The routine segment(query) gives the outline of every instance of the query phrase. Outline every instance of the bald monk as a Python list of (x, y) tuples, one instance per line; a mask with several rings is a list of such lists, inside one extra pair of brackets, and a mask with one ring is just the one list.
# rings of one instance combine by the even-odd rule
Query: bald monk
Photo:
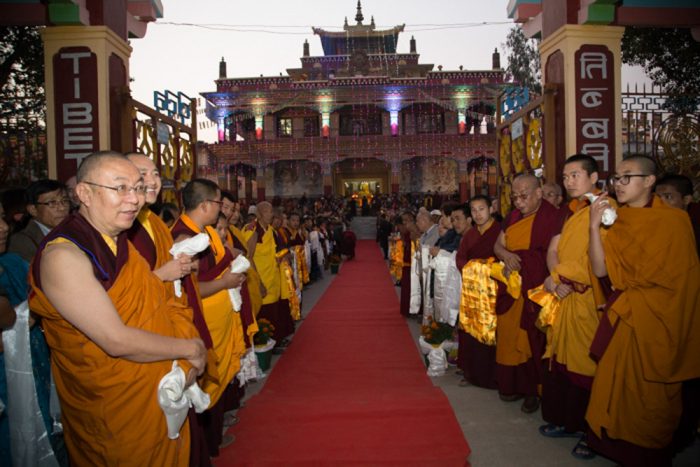
[(549, 182), (542, 185), (543, 199), (551, 204), (556, 208), (560, 208), (563, 201), (563, 195), (561, 186), (558, 183)]
[(400, 217), (398, 226), (403, 246), (403, 251), (401, 281), (400, 310), (401, 315), (407, 317), (420, 311), (421, 296), (419, 277), (412, 266), (415, 265), (414, 255), (419, 234), (416, 222), (415, 215), (409, 211), (404, 211)]
[(608, 275), (615, 291), (607, 301), (591, 350), (598, 362), (586, 418), (590, 427), (588, 442), (591, 448), (625, 466), (671, 466), (671, 452), (669, 447), (682, 410), (681, 381), (700, 377), (700, 265), (688, 216), (680, 210), (666, 206), (653, 192), (656, 169), (655, 161), (642, 156), (632, 156), (618, 164), (613, 181), (618, 202), (623, 206), (617, 210), (618, 217), (603, 240), (599, 234), (602, 212), (606, 207), (604, 195), (594, 202), (590, 210), (590, 240), (589, 251), (593, 271), (599, 278)]
[(235, 398), (235, 388), (230, 385), (240, 368), (240, 358), (245, 352), (244, 334), (240, 313), (234, 313), (228, 290), (242, 285), (246, 275), (231, 272), (230, 265), (234, 257), (233, 252), (226, 247), (213, 227), (219, 217), (221, 202), (221, 191), (215, 183), (206, 179), (194, 179), (187, 184), (182, 192), (184, 212), (172, 227), (172, 234), (177, 242), (201, 233), (207, 234), (210, 241), (209, 247), (197, 256), (198, 263), (197, 284), (202, 301), (203, 313), (211, 338), (213, 351), (216, 355), (216, 370), (218, 381), (208, 380), (203, 383), (203, 390), (211, 396), (210, 408), (199, 416), (204, 428), (209, 452), (212, 457), (218, 456), (220, 447), (224, 447), (234, 441), (232, 435), (222, 436), (224, 413), (232, 408), (232, 402)]
[[(192, 257), (183, 254), (173, 259), (169, 252), (174, 242), (169, 229), (160, 217), (148, 208), (156, 203), (162, 186), (160, 173), (152, 160), (146, 155), (135, 152), (126, 154), (127, 158), (136, 166), (143, 178), (146, 189), (145, 202), (132, 226), (127, 232), (127, 236), (136, 249), (146, 260), (154, 274), (162, 280), (173, 299), (191, 307), (193, 312), (193, 322), (207, 348), (211, 349), (211, 338), (202, 313), (201, 300), (194, 290), (190, 290), (194, 298), (189, 303), (186, 293), (181, 297), (175, 297), (174, 281), (184, 277), (186, 282), (190, 280), (189, 275), (196, 265)], [(190, 409), (188, 416), (190, 424), (190, 466), (207, 466), (211, 464), (204, 432), (194, 409)]]
[[(457, 268), (461, 271), (469, 261), (477, 259), (487, 259), (495, 256), (493, 250), (496, 241), (501, 231), (500, 224), (493, 218), (492, 201), (487, 195), (477, 195), (469, 200), (469, 213), (474, 225), (463, 233), (456, 257)], [(496, 348), (482, 343), (461, 329), (459, 329), (459, 343), (458, 366), (462, 371), (464, 376), (459, 386), (471, 384), (481, 387), (492, 389), (497, 389), (496, 376)]]
[(253, 259), (251, 266), (258, 274), (261, 280), (260, 287), (262, 299), (262, 306), (258, 315), (259, 319), (266, 319), (272, 323), (275, 328), (273, 337), (278, 347), (286, 347), (288, 342), (286, 338), (294, 332), (294, 324), (288, 306), (284, 307), (280, 304), (281, 294), (281, 276), (277, 256), (277, 247), (274, 236), (274, 230), (271, 225), (273, 214), (273, 206), (268, 202), (263, 201), (256, 205), (257, 219), (247, 225), (242, 229), (249, 257)]
[[(280, 273), (280, 298), (278, 306), (281, 315), (288, 313), (292, 318), (291, 334), (294, 332), (294, 318), (300, 316), (299, 301), (296, 295), (296, 283), (287, 279), (287, 273), (291, 271), (293, 277), (292, 255), (289, 248), (287, 232), (284, 228), (286, 221), (286, 216), (281, 208), (275, 208), (270, 226), (273, 232), (273, 236), (275, 241), (277, 261)], [(282, 348), (288, 343), (283, 341)]]
[(169, 440), (164, 415), (158, 404), (156, 393), (160, 379), (171, 370), (172, 360), (177, 360), (188, 376), (189, 385), (205, 368), (206, 350), (192, 322), (192, 311), (171, 299), (162, 281), (152, 273), (148, 264), (128, 240), (126, 234), (144, 203), (145, 185), (137, 168), (119, 153), (101, 152), (85, 158), (78, 170), (76, 192), (80, 200), (80, 208), (49, 234), (37, 253), (30, 269), (30, 308), (42, 317), (46, 338), (51, 350), (53, 374), (61, 404), (65, 440), (72, 465), (187, 465), (189, 460), (189, 426), (186, 421), (177, 440)]
[[(571, 201), (566, 208), (571, 214), (566, 222), (560, 235), (556, 235), (550, 243), (548, 263), (551, 273), (544, 282), (545, 289), (559, 298), (559, 312), (551, 325), (545, 329), (549, 336), (546, 358), (542, 399), (542, 416), (547, 424), (540, 427), (540, 433), (549, 437), (576, 437), (580, 439), (571, 454), (578, 458), (591, 458), (596, 455), (586, 446), (585, 433), (586, 429), (585, 414), (597, 363), (588, 354), (599, 321), (597, 307), (605, 303), (603, 287), (591, 269), (588, 254), (590, 203), (586, 197), (586, 193), (600, 194), (597, 185), (599, 173), (596, 160), (588, 155), (578, 154), (567, 158), (563, 168), (563, 182)], [(603, 228), (601, 235), (607, 233)]]
[(546, 261), (548, 247), (552, 238), (560, 232), (563, 220), (560, 212), (549, 203), (543, 201), (539, 179), (533, 175), (518, 175), (512, 182), (512, 195), (515, 208), (504, 220), (503, 229), (494, 247), (495, 255), (504, 261), (507, 272), (517, 271), (522, 278), (522, 294), (516, 301), (504, 293), (504, 289), (500, 283), (497, 301), (497, 325), (496, 366), (498, 387), (501, 399), (505, 401), (513, 401), (525, 397), (521, 410), (527, 413), (535, 412), (539, 406), (538, 387), (541, 383), (542, 373), (542, 358), (545, 348), (545, 335), (534, 326), (540, 308), (527, 298), (527, 291), (542, 284), (548, 273)]

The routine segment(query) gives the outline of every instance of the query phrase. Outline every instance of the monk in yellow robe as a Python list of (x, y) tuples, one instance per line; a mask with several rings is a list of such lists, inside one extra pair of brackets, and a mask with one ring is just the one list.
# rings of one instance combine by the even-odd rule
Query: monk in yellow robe
[[(211, 338), (202, 313), (202, 304), (198, 292), (193, 290), (189, 275), (195, 266), (192, 256), (182, 255), (174, 259), (169, 252), (173, 244), (173, 240), (170, 230), (160, 217), (148, 207), (156, 203), (162, 186), (160, 174), (153, 161), (148, 157), (140, 153), (127, 153), (127, 157), (137, 168), (143, 178), (146, 189), (145, 198), (146, 203), (139, 213), (136, 220), (127, 232), (128, 239), (148, 263), (151, 269), (164, 283), (168, 292), (176, 301), (191, 307), (193, 314), (193, 322), (208, 350), (208, 361), (211, 362), (202, 378), (217, 379), (215, 364), (216, 359), (211, 344)], [(211, 465), (210, 457), (203, 428), (193, 408), (187, 413), (190, 426), (190, 467), (205, 467)], [(174, 280), (183, 279), (185, 292), (180, 298), (175, 295)], [(194, 295), (190, 300), (187, 293)]]
[(552, 238), (560, 233), (563, 219), (560, 211), (543, 199), (539, 179), (532, 175), (520, 175), (512, 181), (513, 203), (516, 209), (507, 216), (503, 223), (504, 228), (494, 246), (495, 255), (504, 261), (507, 271), (519, 273), (522, 278), (522, 292), (518, 299), (511, 299), (504, 291), (504, 287), (499, 282), (499, 294), (497, 298), (496, 375), (500, 397), (505, 401), (515, 401), (525, 396), (521, 409), (528, 414), (539, 408), (539, 387), (542, 381), (542, 358), (545, 348), (545, 335), (535, 327), (539, 307), (527, 298), (526, 291), (542, 284), (548, 273), (546, 261), (548, 247)]
[(202, 389), (211, 396), (211, 408), (201, 415), (211, 457), (217, 457), (220, 446), (232, 443), (232, 435), (222, 436), (225, 412), (234, 408), (235, 388), (230, 385), (240, 368), (240, 359), (246, 351), (242, 321), (239, 313), (234, 312), (228, 290), (242, 285), (246, 275), (231, 272), (230, 265), (234, 254), (226, 247), (213, 227), (219, 217), (221, 202), (221, 191), (215, 183), (205, 179), (194, 179), (187, 184), (182, 192), (183, 202), (185, 212), (173, 226), (172, 233), (177, 241), (202, 233), (207, 233), (211, 245), (197, 256), (198, 262), (197, 283), (202, 299), (203, 313), (211, 338), (214, 351), (216, 355), (217, 381), (206, 380)]
[(252, 260), (252, 266), (259, 275), (261, 283), (260, 287), (262, 298), (262, 306), (258, 315), (258, 319), (268, 319), (275, 327), (273, 338), (277, 342), (276, 346), (283, 347), (288, 343), (284, 340), (294, 332), (294, 323), (288, 309), (280, 306), (281, 294), (281, 276), (277, 252), (277, 246), (274, 236), (274, 230), (271, 225), (273, 214), (273, 209), (270, 203), (264, 201), (257, 204), (256, 209), (257, 219), (243, 228), (243, 236), (246, 241), (247, 250)]
[(549, 246), (548, 263), (551, 274), (544, 282), (544, 288), (556, 297), (559, 303), (557, 315), (549, 318), (545, 330), (548, 336), (545, 356), (546, 367), (543, 380), (542, 415), (547, 424), (540, 427), (540, 433), (549, 437), (574, 437), (582, 439), (571, 453), (578, 458), (591, 458), (596, 455), (586, 446), (585, 436), (581, 436), (586, 430), (585, 414), (596, 369), (596, 362), (589, 356), (589, 350), (599, 322), (597, 307), (606, 301), (599, 279), (592, 272), (588, 256), (589, 226), (589, 202), (585, 195), (589, 193), (600, 194), (596, 186), (598, 179), (598, 166), (595, 159), (588, 155), (578, 154), (568, 158), (563, 169), (563, 182), (571, 201), (566, 208), (570, 211), (570, 216), (564, 225), (561, 235), (554, 236)]
[(61, 405), (65, 440), (72, 465), (189, 465), (189, 426), (186, 420), (177, 439), (169, 440), (165, 418), (156, 396), (159, 380), (171, 370), (173, 360), (177, 360), (188, 376), (188, 385), (203, 371), (206, 363), (206, 350), (192, 322), (191, 310), (171, 299), (162, 282), (128, 240), (125, 231), (131, 226), (144, 203), (145, 189), (141, 175), (134, 165), (118, 153), (104, 152), (87, 156), (78, 170), (76, 191), (81, 203), (80, 209), (50, 233), (35, 257), (30, 270), (30, 308), (43, 318), (42, 322), (51, 352), (52, 368)]
[(623, 206), (617, 210), (618, 217), (603, 240), (596, 232), (606, 205), (604, 196), (591, 205), (591, 235), (589, 249), (593, 271), (600, 277), (608, 274), (614, 291), (608, 300), (591, 348), (591, 353), (599, 359), (586, 417), (591, 429), (587, 441), (593, 449), (623, 465), (671, 465), (670, 444), (681, 415), (681, 382), (700, 377), (700, 268), (691, 224), (686, 213), (667, 206), (652, 193), (655, 182), (656, 165), (653, 160), (642, 156), (632, 156), (619, 163), (613, 180), (618, 202)]

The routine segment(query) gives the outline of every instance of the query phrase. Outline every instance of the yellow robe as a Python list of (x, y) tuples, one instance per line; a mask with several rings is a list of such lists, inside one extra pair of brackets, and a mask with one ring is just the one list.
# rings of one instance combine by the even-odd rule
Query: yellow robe
[(604, 243), (606, 267), (612, 284), (621, 294), (606, 313), (611, 324), (617, 327), (598, 365), (586, 418), (592, 430), (600, 438), (603, 427), (610, 438), (623, 440), (645, 448), (662, 448), (669, 445), (681, 413), (681, 381), (700, 377), (700, 268), (691, 224), (686, 212), (666, 206), (655, 196), (651, 208), (622, 207), (618, 211), (618, 219), (610, 229)]
[[(267, 293), (262, 300), (263, 305), (275, 303), (280, 300), (281, 292), (281, 278), (280, 269), (276, 259), (276, 245), (272, 229), (269, 225), (263, 234), (262, 241), (258, 238), (253, 259), (261, 281), (265, 288)], [(247, 226), (243, 231), (243, 236), (246, 242), (253, 236), (256, 230), (254, 226)]]

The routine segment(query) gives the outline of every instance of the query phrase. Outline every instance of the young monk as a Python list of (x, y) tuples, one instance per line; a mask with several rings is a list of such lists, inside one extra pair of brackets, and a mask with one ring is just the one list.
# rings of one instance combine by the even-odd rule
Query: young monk
[[(457, 268), (461, 271), (469, 261), (479, 259), (486, 259), (494, 256), (493, 247), (501, 231), (500, 224), (492, 218), (492, 200), (486, 195), (477, 195), (469, 200), (469, 212), (474, 226), (466, 231), (462, 236), (461, 241), (456, 257)], [(497, 388), (495, 367), (496, 347), (487, 345), (480, 342), (460, 328), (459, 333), (459, 344), (458, 365), (464, 376), (459, 386), (471, 384), (481, 387), (492, 389)]]
[(691, 180), (686, 176), (674, 174), (667, 174), (656, 181), (655, 193), (668, 205), (688, 212), (692, 223), (696, 241), (697, 250), (700, 252), (700, 204), (693, 202), (693, 185)]
[(591, 429), (587, 442), (596, 451), (624, 465), (645, 466), (671, 466), (671, 451), (669, 447), (681, 413), (681, 382), (700, 376), (700, 286), (700, 265), (688, 216), (680, 210), (666, 206), (653, 192), (656, 169), (655, 161), (642, 156), (632, 156), (618, 164), (613, 180), (618, 202), (623, 206), (617, 210), (618, 217), (603, 240), (600, 235), (601, 215), (607, 206), (604, 195), (593, 203), (590, 210), (590, 237), (589, 252), (593, 271), (599, 278), (608, 275), (615, 291), (608, 300), (590, 351), (599, 360), (586, 417)]
[(206, 350), (192, 322), (191, 310), (171, 300), (162, 281), (152, 273), (148, 265), (128, 240), (125, 231), (130, 228), (144, 203), (145, 186), (137, 168), (119, 153), (104, 152), (93, 154), (84, 159), (78, 170), (76, 192), (80, 200), (80, 208), (49, 234), (35, 256), (30, 272), (31, 287), (30, 308), (43, 317), (42, 325), (51, 351), (53, 373), (61, 405), (65, 440), (72, 465), (189, 465), (189, 426), (186, 421), (177, 440), (169, 440), (165, 417), (156, 397), (159, 380), (172, 369), (172, 360), (177, 360), (188, 376), (188, 385), (205, 370)]
[(545, 348), (545, 336), (535, 325), (539, 307), (527, 298), (527, 291), (542, 284), (548, 273), (546, 262), (547, 250), (551, 239), (561, 231), (563, 220), (561, 212), (549, 203), (544, 202), (539, 180), (533, 175), (526, 174), (517, 176), (512, 183), (513, 202), (516, 209), (504, 220), (502, 231), (494, 247), (495, 254), (505, 262), (507, 272), (518, 272), (522, 278), (522, 292), (517, 301), (502, 293), (500, 284), (497, 302), (498, 323), (496, 354), (498, 390), (503, 401), (513, 401), (525, 397), (521, 410), (529, 414), (539, 409), (539, 386), (542, 380), (542, 366), (541, 361)]
[(556, 316), (551, 318), (546, 329), (548, 336), (542, 398), (542, 415), (547, 424), (540, 427), (540, 433), (549, 437), (572, 437), (581, 438), (571, 453), (576, 457), (586, 459), (596, 456), (586, 445), (585, 434), (586, 428), (585, 415), (596, 365), (595, 361), (589, 356), (589, 350), (599, 321), (597, 307), (606, 301), (599, 279), (591, 272), (588, 255), (589, 207), (590, 203), (585, 195), (589, 193), (599, 195), (597, 161), (588, 155), (578, 154), (567, 158), (563, 170), (563, 182), (571, 201), (566, 207), (571, 213), (560, 234), (553, 238), (549, 246), (548, 263), (551, 273), (544, 282), (545, 289), (559, 298), (559, 310)]

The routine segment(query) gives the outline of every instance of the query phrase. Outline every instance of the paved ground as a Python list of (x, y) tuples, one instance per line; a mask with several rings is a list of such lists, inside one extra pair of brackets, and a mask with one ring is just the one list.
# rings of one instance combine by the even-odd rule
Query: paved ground
[[(600, 457), (587, 461), (575, 459), (570, 453), (576, 443), (576, 439), (551, 439), (539, 435), (538, 428), (543, 422), (539, 411), (529, 415), (520, 411), (520, 402), (507, 403), (500, 401), (496, 391), (472, 387), (458, 387), (460, 377), (454, 374), (454, 368), (450, 368), (447, 374), (441, 377), (432, 378), (434, 384), (442, 389), (450, 401), (458, 421), (472, 450), (470, 461), (473, 466), (611, 466), (616, 464)], [(303, 318), (308, 314), (335, 276), (326, 272), (323, 279), (304, 291), (302, 314)], [(359, 239), (373, 239), (376, 219), (372, 217), (356, 217), (350, 226)], [(700, 463), (700, 441), (696, 440), (695, 444), (674, 459), (674, 467), (697, 467)], [(416, 352), (420, 353), (417, 342), (420, 331), (419, 323), (414, 319), (407, 319), (407, 324), (416, 341)], [(246, 399), (259, 392), (264, 384), (264, 380), (250, 385), (246, 388)], [(273, 356), (273, 368), (280, 356)], [(303, 319), (298, 325), (303, 325)]]

